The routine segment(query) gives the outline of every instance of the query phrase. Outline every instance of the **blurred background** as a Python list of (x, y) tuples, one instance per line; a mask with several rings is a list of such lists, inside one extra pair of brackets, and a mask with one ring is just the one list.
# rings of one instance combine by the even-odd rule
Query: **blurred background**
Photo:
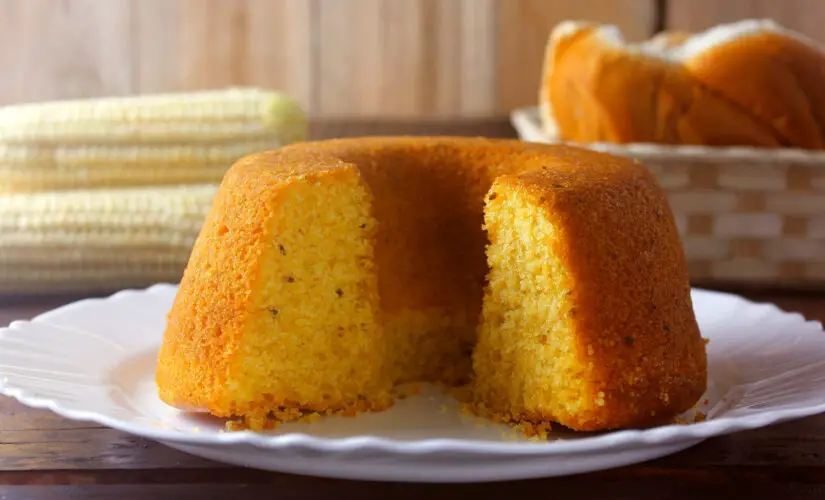
[(67, 98), (204, 89), (236, 85), (252, 85), (280, 89), (297, 98), (313, 119), (375, 119), (404, 120), (506, 117), (512, 108), (535, 104), (543, 53), (549, 32), (556, 23), (568, 19), (585, 19), (618, 24), (629, 39), (642, 40), (663, 29), (701, 30), (722, 22), (754, 17), (772, 18), (788, 27), (825, 41), (821, 27), (825, 18), (825, 2), (815, 0), (0, 0), (0, 104)]
[[(722, 23), (763, 17), (824, 42), (825, 0), (0, 0), (0, 274), (0, 297), (64, 293), (91, 294), (178, 280), (223, 172), (242, 154), (299, 140), (350, 136), (406, 134), (526, 137), (510, 124), (513, 110), (536, 106), (548, 33), (562, 20), (585, 20), (616, 24), (629, 41), (642, 41), (664, 30), (697, 32)], [(825, 156), (815, 161), (718, 164), (712, 158), (676, 156), (649, 165), (670, 194), (696, 286), (822, 288), (825, 276)], [(209, 95), (182, 100), (26, 108), (55, 101), (205, 91), (236, 86), (256, 87), (281, 94)]]

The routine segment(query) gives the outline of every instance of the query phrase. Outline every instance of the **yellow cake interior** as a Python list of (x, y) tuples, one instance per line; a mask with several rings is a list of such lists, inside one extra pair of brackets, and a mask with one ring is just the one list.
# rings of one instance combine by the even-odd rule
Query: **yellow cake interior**
[(582, 369), (586, 361), (581, 359), (576, 343), (572, 319), (576, 312), (571, 289), (566, 286), (568, 271), (554, 249), (564, 245), (563, 228), (553, 221), (539, 196), (503, 179), (495, 183), (486, 201), (485, 226), (490, 242), (487, 248), (489, 271), (477, 344), (474, 352), (475, 392), (479, 403), (487, 406), (490, 413), (503, 418), (556, 421), (567, 415), (580, 413), (588, 402), (582, 400)]
[(270, 244), (261, 256), (260, 283), (252, 300), (256, 313), (250, 320), (227, 382), (229, 392), (239, 401), (259, 402), (262, 419), (269, 411), (286, 412), (286, 408), (310, 410), (327, 407), (363, 409), (366, 399), (376, 406), (386, 398), (390, 385), (386, 375), (386, 353), (385, 338), (378, 322), (378, 298), (373, 267), (373, 237), (376, 223), (370, 212), (370, 194), (353, 167), (308, 178), (297, 178), (282, 190), (266, 230)]

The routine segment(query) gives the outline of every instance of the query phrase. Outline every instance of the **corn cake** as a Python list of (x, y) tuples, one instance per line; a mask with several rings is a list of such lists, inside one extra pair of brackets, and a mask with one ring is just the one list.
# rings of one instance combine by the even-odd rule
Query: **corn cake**
[[(559, 204), (558, 209), (589, 210), (582, 218), (606, 212), (605, 221), (576, 227), (577, 251), (585, 273), (561, 260), (570, 280), (585, 280), (577, 286), (553, 285), (574, 290), (578, 310), (589, 315), (591, 300), (617, 305), (581, 322), (562, 342), (633, 337), (640, 355), (629, 355), (617, 347), (596, 349), (592, 363), (610, 363), (614, 357), (633, 378), (640, 397), (605, 392), (605, 408), (591, 413), (585, 403), (577, 415), (585, 428), (621, 422), (640, 422), (655, 411), (657, 418), (687, 410), (704, 388), (704, 346), (686, 314), (692, 314), (684, 258), (666, 203), (654, 219), (640, 207), (609, 216), (616, 202), (654, 208), (644, 196), (661, 201), (635, 162), (577, 148), (481, 138), (419, 137), (377, 137), (300, 143), (248, 156), (230, 168), (194, 249), (168, 320), (157, 376), (161, 397), (174, 406), (242, 418), (253, 428), (260, 427), (266, 414), (284, 421), (306, 411), (377, 411), (392, 405), (392, 387), (409, 382), (434, 382), (454, 386), (474, 385), (490, 408), (500, 412), (510, 393), (500, 391), (493, 364), (484, 361), (495, 345), (483, 301), (500, 301), (484, 289), (488, 278), (505, 284), (496, 266), (490, 271), (486, 255), (485, 199), (494, 182), (521, 182), (548, 165), (590, 178), (575, 191), (588, 202)], [(631, 249), (614, 248), (622, 258), (646, 245), (651, 273), (623, 275), (631, 269), (600, 249), (627, 244)], [(614, 369), (612, 364), (588, 372), (587, 389), (601, 387), (590, 381)], [(672, 329), (669, 338), (643, 321), (659, 318)], [(533, 385), (536, 400), (544, 404), (552, 387)], [(552, 319), (543, 311), (529, 325), (546, 328)], [(620, 221), (626, 239), (607, 237), (617, 230), (608, 222)], [(518, 403), (515, 418), (536, 418)], [(632, 185), (634, 191), (625, 198), (610, 197)], [(545, 251), (546, 240), (535, 241), (535, 252)], [(535, 363), (546, 363), (548, 354), (535, 353)], [(668, 392), (670, 403), (662, 407), (660, 395)], [(507, 349), (516, 349), (521, 341), (517, 335)], [(635, 408), (620, 408), (623, 402), (633, 400)], [(487, 346), (476, 347), (479, 331)], [(600, 188), (588, 195), (585, 184)], [(554, 292), (548, 289), (546, 301), (553, 302)], [(544, 276), (549, 283), (564, 277)], [(663, 345), (679, 349), (663, 353)], [(533, 315), (528, 307), (517, 314)], [(647, 313), (652, 304), (662, 310)], [(498, 254), (517, 250), (508, 246)], [(523, 332), (540, 336), (550, 332)]]

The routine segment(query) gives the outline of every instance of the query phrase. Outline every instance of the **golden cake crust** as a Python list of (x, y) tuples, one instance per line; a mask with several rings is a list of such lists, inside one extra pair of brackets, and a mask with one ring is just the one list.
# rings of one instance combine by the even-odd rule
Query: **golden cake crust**
[[(627, 160), (577, 148), (482, 138), (383, 137), (300, 143), (241, 159), (226, 174), (195, 246), (170, 313), (158, 364), (157, 378), (161, 399), (179, 408), (207, 411), (223, 417), (239, 413), (224, 383), (250, 307), (247, 300), (256, 282), (256, 262), (265, 244), (259, 221), (273, 208), (269, 194), (294, 177), (355, 164), (371, 190), (378, 227), (375, 251), (381, 307), (389, 326), (420, 337), (390, 348), (397, 354), (395, 381), (443, 381), (451, 385), (466, 382), (471, 374), (470, 351), (474, 343), (487, 267), (484, 251), (487, 238), (482, 228), (484, 197), (497, 176), (537, 171), (522, 178), (541, 191), (551, 179), (541, 174), (541, 166), (566, 164), (572, 175), (584, 175), (595, 187), (612, 181), (587, 165), (611, 163), (644, 178), (646, 170)], [(650, 255), (605, 266), (602, 259), (612, 243), (599, 228), (572, 221), (580, 245), (566, 250), (581, 287), (604, 286), (601, 303), (582, 301), (582, 328), (589, 333), (581, 340), (599, 345), (595, 360), (603, 367), (599, 374), (614, 389), (606, 399), (606, 414), (591, 427), (613, 422), (641, 423), (641, 415), (662, 411), (660, 388), (668, 391), (670, 417), (689, 408), (704, 390), (704, 350), (691, 311), (686, 266), (670, 212), (659, 193), (646, 191), (628, 179), (622, 189), (635, 189), (634, 196), (645, 197), (643, 206), (661, 208), (662, 224), (638, 226), (633, 204), (618, 207), (591, 197), (610, 192), (609, 188), (589, 194), (586, 190), (559, 196), (559, 207), (569, 210), (600, 207), (606, 217), (625, 228), (627, 244), (634, 244), (634, 237), (660, 240)], [(652, 309), (624, 324), (632, 333), (611, 326), (612, 318), (625, 317), (639, 306), (639, 293), (652, 294), (642, 302)], [(645, 386), (643, 375), (628, 383), (626, 373), (619, 373), (622, 363), (634, 363), (655, 379), (658, 388)], [(655, 294), (645, 279), (659, 281)], [(235, 228), (230, 239), (222, 235), (231, 224)], [(631, 348), (623, 343), (629, 334), (635, 339)], [(662, 336), (666, 321), (672, 336)], [(633, 274), (630, 282), (621, 282), (629, 271)]]

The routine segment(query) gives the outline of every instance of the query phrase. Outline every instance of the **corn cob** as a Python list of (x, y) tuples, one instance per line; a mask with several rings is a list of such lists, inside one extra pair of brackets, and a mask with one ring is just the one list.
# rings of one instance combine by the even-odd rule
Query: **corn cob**
[(216, 191), (215, 184), (198, 185), (66, 191), (21, 195), (0, 196), (0, 294), (33, 293), (50, 293), (70, 291), (113, 290), (122, 288), (147, 286), (157, 282), (176, 282), (180, 277)]
[(18, 193), (65, 189), (218, 182), (228, 167), (241, 156), (257, 151), (274, 148), (306, 139), (307, 121), (304, 112), (294, 100), (279, 92), (246, 88), (124, 97), (114, 97), (12, 105), (0, 109), (0, 193)]

